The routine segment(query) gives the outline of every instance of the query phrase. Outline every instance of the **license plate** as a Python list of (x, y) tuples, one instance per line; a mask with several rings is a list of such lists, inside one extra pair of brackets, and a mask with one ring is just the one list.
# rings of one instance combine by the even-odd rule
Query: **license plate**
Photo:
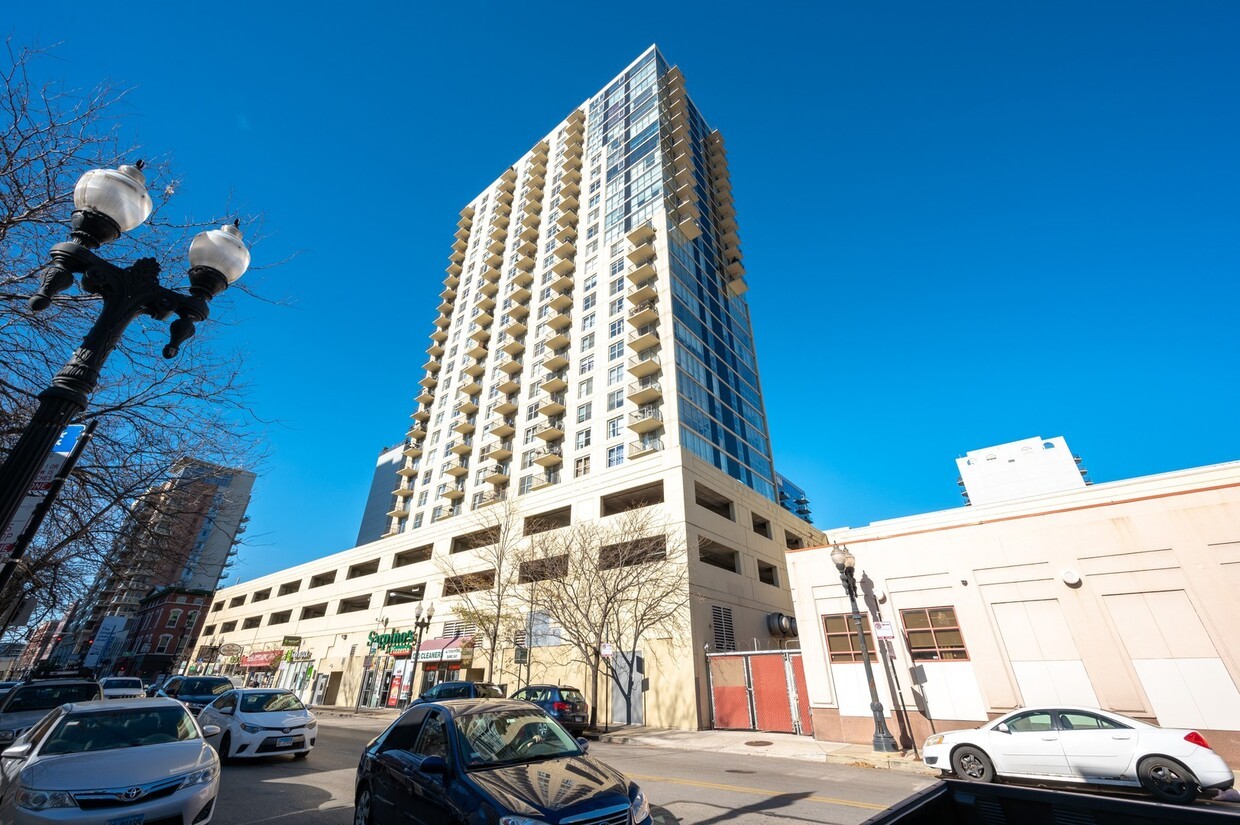
[(292, 745), (295, 737), (282, 737), (277, 739), (276, 747), (288, 747)]
[(141, 825), (144, 821), (145, 815), (143, 814), (134, 815), (107, 820), (106, 825)]
[(572, 719), (575, 721), (581, 722), (585, 721), (585, 716), (582, 714), (577, 714), (572, 716)]

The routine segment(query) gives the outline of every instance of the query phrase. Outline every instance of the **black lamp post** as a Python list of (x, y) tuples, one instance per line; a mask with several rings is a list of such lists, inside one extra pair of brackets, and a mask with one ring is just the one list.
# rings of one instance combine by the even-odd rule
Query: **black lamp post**
[[(416, 683), (416, 674), (419, 662), (420, 648), (423, 635), (429, 627), (434, 613), (434, 608), (433, 604), (429, 606), (424, 615), (422, 606), (420, 602), (415, 609), (415, 646), (412, 659), (412, 666), (410, 670), (410, 679), (412, 683)], [(415, 684), (410, 684), (410, 697), (414, 695)]]
[(857, 585), (855, 577), (855, 557), (843, 546), (833, 546), (831, 558), (839, 571), (841, 582), (850, 599), (852, 615), (859, 641), (861, 654), (871, 699), (871, 709), (874, 717), (875, 729), (872, 742), (874, 751), (889, 753), (899, 751), (893, 736), (887, 728), (883, 706), (878, 697), (877, 691), (857, 600)]
[[(159, 283), (160, 266), (154, 258), (142, 258), (123, 268), (106, 261), (92, 251), (145, 222), (153, 208), (139, 163), (114, 170), (95, 169), (84, 174), (75, 186), (70, 241), (53, 246), (48, 263), (41, 269), (39, 290), (28, 300), (32, 311), (47, 309), (53, 297), (71, 286), (77, 273), (84, 291), (102, 296), (102, 311), (78, 349), (41, 394), (38, 410), (0, 469), (0, 532), (10, 524), (32, 483), (66, 425), (87, 407), (104, 363), (131, 321), (144, 314), (162, 321), (174, 314), (168, 343), (163, 350), (164, 358), (174, 358), (182, 344), (194, 334), (194, 324), (208, 318), (208, 302), (240, 277), (247, 270), (251, 256), (235, 224), (199, 233), (189, 247), (189, 294), (169, 289)], [(0, 593), (7, 584), (20, 556), (20, 547), (8, 564), (0, 568)]]

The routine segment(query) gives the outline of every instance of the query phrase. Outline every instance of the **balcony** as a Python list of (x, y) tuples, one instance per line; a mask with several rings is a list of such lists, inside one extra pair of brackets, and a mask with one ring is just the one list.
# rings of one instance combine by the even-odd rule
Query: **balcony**
[(442, 497), (451, 501), (457, 501), (464, 498), (465, 494), (465, 489), (464, 485), (457, 485), (446, 489), (441, 495)]
[(432, 389), (438, 386), (439, 382), (437, 376), (433, 373), (429, 373), (421, 379), (420, 378), (419, 384), (427, 389)]
[(562, 370), (569, 365), (569, 351), (566, 347), (554, 352), (550, 357), (544, 360), (543, 366), (549, 370), (556, 371)]
[(488, 311), (484, 309), (478, 309), (470, 320), (479, 327), (485, 328), (490, 326), (494, 320), (493, 315)]
[(702, 231), (696, 219), (690, 217), (683, 220), (677, 225), (677, 229), (690, 241), (694, 240), (701, 236)]
[(634, 306), (629, 310), (628, 317), (629, 323), (635, 327), (640, 328), (646, 327), (658, 321), (659, 316), (657, 303), (652, 301)]
[(436, 522), (443, 521), (459, 514), (459, 510), (456, 506), (450, 507), (452, 508), (444, 509), (436, 508), (432, 515), (431, 521)]
[(625, 255), (630, 262), (636, 266), (651, 260), (655, 257), (656, 251), (651, 239), (637, 245)]
[(478, 394), (482, 389), (482, 384), (480, 380), (476, 378), (471, 378), (458, 389), (463, 395), (472, 396)]
[(637, 378), (643, 378), (654, 374), (660, 372), (661, 368), (660, 357), (655, 353), (651, 352), (643, 355), (634, 355), (629, 358), (627, 364), (627, 371), (633, 376)]
[(575, 184), (567, 184), (561, 190), (559, 204), (560, 208), (574, 211), (578, 210), (580, 205), (576, 196), (580, 194), (580, 188)]
[(511, 436), (516, 432), (515, 423), (515, 419), (508, 417), (503, 417), (496, 420), (490, 430), (491, 434), (501, 438), (507, 438)]
[(476, 419), (472, 417), (466, 417), (455, 422), (451, 429), (455, 432), (462, 435), (468, 435), (473, 433), (476, 429)]
[(627, 271), (626, 276), (631, 283), (638, 284), (650, 279), (656, 275), (656, 270), (653, 261), (648, 261), (631, 268)]
[(660, 429), (663, 425), (661, 410), (656, 406), (648, 406), (629, 414), (628, 428), (637, 433), (645, 433)]
[(500, 462), (508, 461), (513, 455), (511, 442), (507, 441), (502, 441), (498, 442), (492, 442), (482, 450), (482, 459)]
[(502, 251), (500, 252), (492, 252), (486, 257), (485, 262), (487, 266), (497, 269), (501, 269), (503, 265), (503, 260)]
[(471, 328), (471, 332), (469, 336), (470, 339), (480, 343), (488, 341), (491, 337), (491, 334), (488, 328), (476, 324)]
[(555, 292), (549, 303), (552, 308), (558, 311), (563, 311), (572, 307), (573, 303), (573, 296), (571, 288), (564, 290)]
[(559, 258), (565, 259), (574, 257), (577, 251), (575, 246), (570, 241), (563, 241), (553, 250), (553, 254)]
[(494, 464), (483, 467), (479, 474), (482, 481), (493, 485), (497, 485), (505, 483), (509, 481), (509, 470), (507, 464)]
[(547, 373), (541, 385), (541, 389), (546, 392), (551, 393), (560, 392), (568, 388), (568, 384), (566, 377), (566, 373), (562, 371)]
[(476, 359), (484, 359), (488, 353), (488, 349), (485, 341), (475, 341), (469, 345), (465, 352), (466, 356)]
[(549, 421), (535, 429), (535, 436), (549, 442), (557, 441), (563, 438), (565, 434), (563, 419), (559, 418)]
[(558, 332), (566, 330), (571, 326), (572, 322), (571, 312), (568, 309), (560, 312), (554, 312), (546, 319), (545, 324), (550, 328)]
[(463, 368), (462, 372), (467, 375), (473, 378), (477, 378), (481, 376), (485, 373), (485, 362), (482, 360), (476, 360)]
[(432, 358), (422, 365), (423, 369), (428, 372), (439, 372), (442, 368), (442, 363), (437, 359)]
[(538, 223), (535, 219), (531, 225), (524, 225), (522, 230), (518, 236), (520, 240), (530, 243), (536, 243), (539, 235)]
[(657, 279), (652, 277), (630, 288), (627, 294), (628, 299), (633, 306), (638, 306), (648, 303), (653, 303), (657, 301)]
[(443, 356), (445, 352), (445, 348), (438, 342), (432, 342), (425, 351), (431, 358), (439, 358)]
[(424, 423), (430, 419), (431, 415), (430, 411), (427, 407), (422, 407), (415, 411), (411, 416), (412, 419)]
[(515, 358), (523, 353), (525, 349), (523, 341), (518, 338), (509, 336), (501, 348), (504, 353)]
[(559, 260), (553, 265), (552, 269), (557, 275), (568, 276), (572, 274), (575, 270), (575, 261), (570, 258), (564, 258)]
[(445, 271), (448, 276), (445, 280), (445, 285), (454, 288), (459, 285), (459, 276), (463, 270), (461, 263), (453, 261), (446, 267)]
[[(420, 458), (423, 454), (423, 450), (421, 446), (421, 441), (409, 443), (402, 452), (404, 456), (414, 459)], [(414, 474), (418, 471), (414, 468)]]
[(575, 226), (578, 222), (578, 214), (574, 211), (570, 209), (562, 212), (557, 219), (556, 224), (562, 228), (567, 228)]
[(451, 444), (450, 451), (458, 456), (469, 455), (473, 451), (473, 442), (472, 438), (466, 437), (459, 441)]
[(505, 247), (504, 236), (502, 233), (499, 239), (491, 240), (487, 248), (490, 253), (494, 255), (502, 255)]
[(682, 186), (692, 186), (694, 181), (694, 173), (691, 164), (678, 165), (675, 168), (674, 179), (678, 189)]
[(630, 333), (627, 340), (628, 346), (637, 353), (643, 352), (657, 346), (660, 342), (657, 325), (652, 324), (648, 326), (642, 327)]
[(628, 241), (636, 247), (648, 244), (652, 241), (655, 235), (655, 231), (653, 225), (649, 223), (645, 223), (631, 230), (626, 237)]
[[(502, 393), (509, 394), (517, 392), (521, 386), (518, 376), (520, 369), (500, 381), (497, 385), (497, 390)], [(509, 414), (502, 411), (497, 408), (502, 414)]]
[(459, 478), (469, 475), (468, 459), (461, 459), (450, 466), (446, 471), (448, 475)]
[(553, 417), (561, 414), (566, 411), (566, 395), (562, 392), (543, 395), (539, 402), (538, 411), (542, 416)]
[(545, 468), (551, 468), (562, 464), (562, 457), (560, 449), (555, 447), (549, 447), (537, 451), (533, 460), (534, 463)]
[(550, 472), (536, 479), (529, 489), (535, 491), (547, 488), (560, 482), (560, 474), (557, 472)]
[(407, 518), (409, 514), (407, 502), (403, 501), (394, 504), (394, 508), (386, 513), (387, 517), (402, 518)]
[(535, 238), (530, 240), (525, 240), (517, 247), (516, 251), (519, 255), (531, 258), (537, 254), (538, 249)]
[(402, 498), (402, 499), (411, 497), (415, 492), (413, 488), (407, 487), (400, 487), (392, 491), (392, 495), (398, 498)]
[(515, 394), (519, 386), (512, 390), (508, 391), (503, 399), (495, 404), (494, 408), (495, 412), (503, 416), (511, 415), (519, 410), (519, 399)]
[(727, 286), (727, 290), (730, 297), (738, 297), (746, 292), (748, 288), (747, 283), (743, 278), (736, 278), (728, 282)]
[(436, 308), (443, 316), (450, 316), (454, 308), (454, 304), (450, 301), (445, 300)]
[(506, 310), (506, 315), (510, 320), (508, 324), (502, 329), (510, 335), (520, 335), (525, 333), (526, 329), (522, 319), (527, 318), (530, 312), (528, 304), (522, 303), (518, 303), (513, 305)]
[(426, 438), (427, 432), (425, 426), (420, 422), (415, 422), (411, 427), (407, 434), (408, 438), (418, 440)]
[(558, 230), (555, 236), (556, 240), (562, 243), (570, 244), (577, 239), (578, 231), (576, 227), (570, 225)]
[(523, 359), (516, 354), (512, 354), (500, 363), (500, 370), (509, 376), (519, 374), (523, 368)]
[(555, 292), (563, 293), (571, 291), (575, 284), (575, 280), (571, 274), (560, 274), (549, 284), (549, 288)]
[(649, 404), (662, 398), (662, 391), (660, 382), (654, 376), (631, 383), (627, 388), (627, 398), (635, 404), (640, 406)]
[(411, 478), (416, 477), (419, 473), (418, 467), (414, 466), (404, 466), (397, 470), (397, 474), (405, 478)]
[(442, 314), (435, 319), (434, 324), (438, 327), (442, 329), (449, 327), (451, 324), (451, 318), (446, 314)]
[(733, 279), (740, 278), (745, 275), (745, 268), (739, 259), (733, 259), (726, 265), (725, 270), (729, 277)]
[(447, 340), (449, 336), (445, 328), (438, 328), (433, 332), (431, 334), (431, 339), (435, 342), (441, 344)]
[(468, 248), (468, 244), (465, 238), (468, 234), (467, 232), (463, 237), (459, 233), (451, 247), (454, 253), (462, 253), (466, 252)]

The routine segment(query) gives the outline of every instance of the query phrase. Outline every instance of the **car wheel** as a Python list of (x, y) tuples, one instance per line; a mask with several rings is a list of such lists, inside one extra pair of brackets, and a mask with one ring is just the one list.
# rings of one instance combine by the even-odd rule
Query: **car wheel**
[(979, 749), (971, 746), (961, 746), (954, 751), (951, 758), (951, 763), (953, 771), (958, 777), (967, 781), (984, 782), (993, 782), (995, 775), (993, 764), (987, 755)]
[(226, 731), (221, 738), (219, 746), (219, 757), (222, 763), (230, 759), (231, 743), (231, 733)]
[(355, 802), (355, 806), (354, 825), (371, 825), (372, 821), (371, 816), (371, 807), (372, 799), (369, 787), (364, 785), (358, 792)]
[(1191, 803), (1198, 795), (1198, 782), (1195, 776), (1179, 762), (1164, 756), (1158, 755), (1145, 758), (1139, 763), (1137, 773), (1142, 786), (1151, 794), (1161, 801), (1178, 804)]

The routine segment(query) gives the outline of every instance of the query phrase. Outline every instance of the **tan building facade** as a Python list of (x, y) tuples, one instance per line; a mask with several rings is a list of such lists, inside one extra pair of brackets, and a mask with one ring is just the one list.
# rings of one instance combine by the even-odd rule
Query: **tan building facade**
[[(1014, 501), (966, 507), (827, 532), (831, 543), (846, 546), (855, 555), (870, 620), (893, 623), (894, 637), (873, 667), (892, 733), (920, 741), (931, 732), (973, 726), (1020, 706), (1056, 703), (1097, 706), (1165, 726), (1195, 728), (1233, 765), (1240, 763), (1240, 600), (1240, 461), (1108, 483)], [(873, 732), (868, 691), (851, 621), (840, 622), (850, 610), (828, 547), (789, 551), (789, 566), (817, 738), (868, 743)]]

